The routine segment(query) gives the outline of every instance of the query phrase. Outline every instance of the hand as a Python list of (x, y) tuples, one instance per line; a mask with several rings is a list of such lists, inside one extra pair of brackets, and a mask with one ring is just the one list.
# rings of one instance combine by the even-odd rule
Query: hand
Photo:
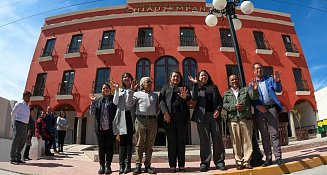
[(131, 89), (134, 91), (136, 91), (138, 87), (138, 84), (136, 80), (133, 80), (131, 84)]
[(118, 83), (117, 83), (113, 80), (111, 80), (111, 82), (116, 91), (119, 91), (119, 87), (120, 87)]
[(171, 119), (170, 115), (167, 111), (165, 114), (164, 112), (164, 121), (168, 123), (170, 123), (170, 119)]
[(252, 81), (252, 88), (255, 92), (258, 88), (258, 81), (255, 77)]
[(256, 106), (256, 108), (260, 111), (258, 112), (265, 113), (267, 112), (267, 110), (264, 106), (260, 105)]
[(96, 100), (96, 96), (92, 93), (91, 94), (90, 92), (89, 97), (92, 101)]
[(186, 99), (187, 93), (188, 91), (186, 87), (181, 87), (180, 89), (180, 93), (177, 94), (183, 99)]
[(244, 109), (244, 105), (242, 103), (239, 103), (235, 104), (235, 106), (236, 110), (241, 111), (245, 110)]
[(274, 72), (273, 75), (274, 73), (273, 77), (276, 82), (279, 82), (280, 80), (280, 74), (281, 74), (279, 70), (275, 69), (274, 68)]
[(188, 78), (193, 84), (197, 84), (198, 82), (199, 81), (195, 79), (190, 75), (189, 74)]
[(215, 110), (213, 117), (215, 118), (215, 119), (219, 117), (220, 113), (218, 110)]

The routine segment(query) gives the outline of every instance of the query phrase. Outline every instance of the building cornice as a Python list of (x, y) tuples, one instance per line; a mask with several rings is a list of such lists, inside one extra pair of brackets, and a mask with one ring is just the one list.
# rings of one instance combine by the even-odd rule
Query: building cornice
[[(91, 17), (87, 18), (79, 19), (52, 24), (48, 25), (45, 24), (42, 28), (42, 30), (55, 29), (53, 28), (61, 27), (83, 23), (100, 21), (114, 19), (132, 18), (139, 17), (148, 17), (169, 16), (201, 16), (205, 17), (207, 14), (207, 12), (168, 12), (170, 13), (164, 12), (147, 12), (145, 13), (136, 13), (116, 14), (108, 15)], [(252, 21), (257, 21), (271, 23), (289, 26), (294, 26), (294, 23), (286, 21), (269, 18), (260, 17), (244, 15), (238, 15), (238, 18), (241, 19)]]
[[(165, 0), (167, 1), (161, 0), (127, 0), (127, 4), (138, 3), (153, 3), (162, 2), (169, 3), (169, 1)], [(170, 2), (203, 2), (204, 4), (205, 0), (173, 0)]]

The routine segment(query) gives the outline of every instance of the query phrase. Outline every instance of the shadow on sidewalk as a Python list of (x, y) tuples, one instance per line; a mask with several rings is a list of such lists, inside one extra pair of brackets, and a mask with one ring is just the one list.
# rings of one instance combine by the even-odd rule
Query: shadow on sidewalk
[(45, 167), (74, 167), (70, 165), (65, 165), (57, 163), (29, 163), (24, 165), (29, 166)]

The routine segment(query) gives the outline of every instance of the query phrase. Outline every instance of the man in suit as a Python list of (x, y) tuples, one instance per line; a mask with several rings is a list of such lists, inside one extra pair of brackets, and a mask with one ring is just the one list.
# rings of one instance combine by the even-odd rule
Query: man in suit
[[(265, 77), (263, 73), (263, 68), (261, 63), (257, 62), (252, 65), (252, 66), (257, 83), (258, 83), (259, 99), (252, 101), (252, 105), (254, 106), (255, 110), (255, 114), (254, 121), (259, 130), (261, 134), (263, 147), (265, 152), (266, 160), (261, 166), (267, 166), (272, 165), (272, 153), (270, 141), (270, 137), (272, 137), (273, 151), (277, 165), (283, 165), (280, 143), (279, 139), (278, 126), (279, 123), (278, 114), (283, 108), (281, 103), (276, 96), (275, 92), (281, 92), (282, 88), (280, 80), (280, 71), (275, 69), (273, 77)], [(252, 88), (252, 84), (250, 82), (250, 88)]]

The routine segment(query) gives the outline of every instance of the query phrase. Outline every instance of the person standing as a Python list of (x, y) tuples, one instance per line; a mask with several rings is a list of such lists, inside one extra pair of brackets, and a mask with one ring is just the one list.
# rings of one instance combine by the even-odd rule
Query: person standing
[(136, 83), (133, 78), (131, 74), (126, 72), (122, 74), (122, 88), (119, 88), (119, 85), (117, 83), (113, 82), (115, 88), (115, 92), (113, 102), (117, 106), (117, 110), (113, 124), (113, 129), (114, 135), (119, 135), (120, 140), (119, 155), (119, 162), (120, 166), (119, 173), (123, 173), (127, 174), (127, 173), (131, 172), (131, 162), (133, 147), (133, 137), (134, 129), (133, 122), (135, 118), (135, 110), (132, 108), (126, 105), (127, 100), (127, 96), (131, 90), (136, 91), (137, 87)]
[[(272, 165), (272, 152), (271, 148), (270, 137), (272, 138), (273, 153), (274, 153), (277, 166), (284, 164), (282, 160), (282, 156), (280, 143), (279, 138), (278, 127), (279, 123), (278, 114), (283, 108), (281, 103), (276, 96), (275, 92), (281, 92), (282, 88), (280, 80), (280, 71), (274, 69), (274, 73), (273, 77), (265, 77), (263, 73), (263, 68), (261, 63), (257, 62), (252, 65), (252, 67), (258, 83), (259, 99), (252, 102), (255, 109), (255, 113), (254, 122), (256, 122), (256, 125), (261, 134), (262, 142), (266, 159), (262, 166), (267, 166)], [(251, 89), (254, 85), (250, 82), (249, 86)]]
[[(48, 106), (46, 110), (46, 123), (47, 131), (49, 131), (52, 137), (50, 138), (54, 139), (52, 141), (52, 146), (51, 144), (50, 148), (53, 147), (54, 152), (57, 153), (58, 153), (56, 145), (56, 139), (57, 135), (56, 126), (56, 118), (52, 111), (52, 110), (51, 106)], [(46, 146), (48, 143), (47, 139), (45, 142)]]
[(201, 172), (205, 172), (209, 170), (212, 154), (211, 149), (210, 134), (213, 145), (213, 159), (216, 169), (222, 170), (226, 170), (225, 163), (225, 151), (222, 138), (220, 127), (219, 128), (220, 122), (219, 118), (222, 108), (222, 98), (219, 91), (217, 86), (213, 82), (209, 73), (205, 70), (201, 70), (198, 74), (196, 79), (189, 75), (189, 79), (193, 84), (192, 99), (196, 102), (193, 113), (192, 117), (192, 121), (196, 123), (200, 140), (200, 159), (201, 157), (200, 170)]
[(113, 156), (113, 146), (115, 141), (115, 137), (113, 133), (112, 123), (114, 119), (116, 112), (116, 106), (113, 102), (113, 96), (109, 93), (111, 93), (111, 89), (109, 83), (104, 83), (102, 87), (102, 97), (96, 98), (92, 92), (89, 96), (91, 100), (90, 111), (91, 115), (95, 115), (95, 132), (97, 137), (98, 145), (99, 159), (100, 169), (98, 170), (98, 174), (109, 174), (112, 172), (111, 168), (111, 164)]
[(57, 116), (56, 128), (57, 126), (58, 136), (58, 142), (59, 152), (62, 152), (63, 154), (63, 147), (66, 134), (67, 130), (69, 126), (69, 124), (66, 114), (64, 110), (61, 110), (58, 117)]
[(227, 112), (228, 123), (232, 141), (233, 145), (233, 149), (235, 160), (237, 165), (236, 170), (249, 169), (253, 169), (250, 163), (253, 151), (252, 146), (252, 141), (253, 127), (251, 109), (251, 100), (256, 100), (259, 96), (257, 88), (257, 83), (255, 82), (252, 83), (252, 89), (245, 87), (241, 87), (239, 84), (239, 78), (233, 74), (229, 76), (229, 84), (230, 88), (224, 94), (223, 103), (223, 107)]
[(145, 153), (145, 159), (144, 163), (145, 167), (145, 172), (151, 174), (155, 174), (154, 170), (151, 166), (151, 162), (153, 147), (155, 141), (157, 130), (157, 115), (159, 110), (158, 103), (158, 95), (152, 91), (152, 79), (149, 77), (143, 77), (140, 81), (140, 91), (136, 92), (132, 89), (127, 97), (127, 106), (131, 107), (135, 107), (136, 111), (135, 110), (136, 117), (135, 122), (136, 144), (135, 149), (136, 153), (135, 158), (135, 164), (136, 166), (132, 174), (139, 174), (143, 172), (141, 168), (142, 164), (143, 153)]
[[(32, 119), (32, 115), (30, 115), (28, 126), (27, 137), (26, 144), (23, 156), (23, 160), (26, 161), (31, 160), (33, 159), (29, 158), (29, 152), (32, 145), (31, 139), (35, 132), (35, 122), (33, 118)], [(31, 110), (30, 111), (31, 113)]]
[(35, 134), (37, 138), (38, 139), (43, 138), (41, 139), (48, 143), (46, 144), (45, 145), (45, 155), (48, 156), (54, 156), (54, 154), (50, 151), (53, 144), (53, 137), (51, 133), (51, 131), (49, 131), (47, 127), (47, 123), (46, 120), (47, 116), (46, 112), (42, 111), (41, 114), (41, 115), (37, 120), (35, 126)]
[(191, 95), (187, 87), (183, 83), (183, 77), (179, 71), (173, 71), (170, 76), (170, 83), (163, 86), (160, 92), (160, 107), (161, 111), (164, 116), (164, 127), (167, 135), (168, 147), (168, 155), (170, 170), (171, 173), (175, 173), (177, 165), (177, 158), (178, 160), (178, 166), (180, 172), (185, 172), (185, 149), (187, 134), (187, 130), (189, 122), (190, 117), (190, 113), (187, 102), (191, 99)]
[(12, 123), (14, 136), (13, 134), (13, 141), (11, 147), (10, 156), (10, 160), (11, 164), (13, 164), (17, 165), (20, 163), (27, 163), (23, 161), (22, 162), (21, 157), (22, 157), (21, 152), (25, 145), (26, 140), (27, 136), (28, 125), (30, 116), (30, 109), (28, 104), (30, 100), (31, 94), (30, 92), (26, 91), (23, 94), (23, 101), (16, 103), (11, 113)]

